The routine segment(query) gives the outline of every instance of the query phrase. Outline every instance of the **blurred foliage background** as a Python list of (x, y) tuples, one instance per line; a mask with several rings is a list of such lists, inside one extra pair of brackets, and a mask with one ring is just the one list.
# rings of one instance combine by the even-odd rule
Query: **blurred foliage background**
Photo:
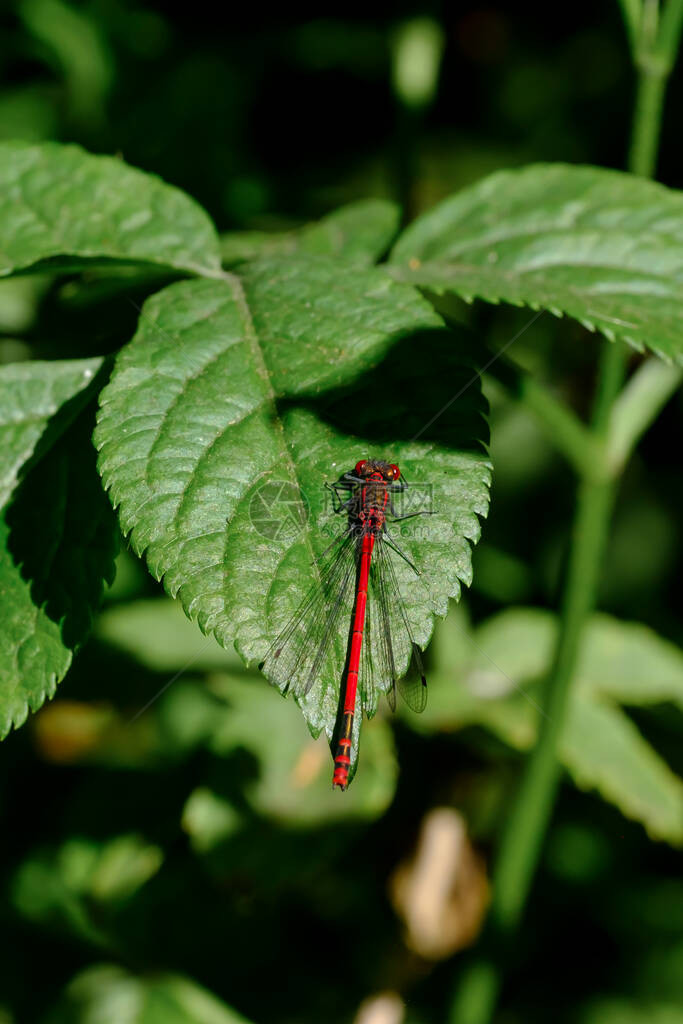
[[(495, 473), (491, 513), (475, 556), (474, 587), (441, 626), (428, 653), (432, 703), (422, 720), (385, 714), (365, 725), (360, 772), (346, 796), (330, 792), (330, 752), (310, 739), (296, 709), (190, 624), (124, 547), (97, 628), (53, 702), (3, 745), (0, 796), (4, 838), (0, 912), (6, 943), (0, 963), (0, 1022), (168, 1023), (250, 1021), (260, 1024), (435, 1024), (445, 1019), (458, 957), (475, 939), (487, 902), (489, 855), (533, 733), (533, 695), (545, 663), (525, 664), (553, 619), (521, 608), (553, 609), (572, 511), (572, 476), (530, 417), (487, 379)], [(562, 27), (545, 4), (462, 4), (290, 5), (264, 23), (262, 8), (223, 11), (208, 3), (141, 5), (110, 0), (22, 0), (2, 8), (0, 138), (76, 140), (95, 152), (115, 153), (193, 194), (224, 230), (276, 231), (296, 226), (358, 197), (399, 198), (408, 218), (492, 170), (544, 159), (624, 166), (633, 98), (632, 78), (618, 5), (574, 4), (562, 10)], [(500, 1024), (539, 1021), (621, 1024), (683, 1022), (683, 906), (673, 773), (683, 774), (683, 668), (676, 648), (662, 646), (668, 693), (654, 705), (639, 692), (619, 698), (636, 738), (632, 778), (620, 763), (599, 789), (572, 756), (499, 1015)], [(600, 607), (612, 617), (641, 622), (675, 645), (681, 642), (680, 454), (669, 443), (681, 433), (680, 395), (642, 442), (622, 485), (602, 583)], [(0, 361), (112, 352), (131, 335), (149, 281), (84, 275), (72, 278), (27, 277), (0, 284)], [(582, 411), (592, 394), (597, 345), (580, 325), (544, 314), (515, 344), (515, 357)], [(658, 176), (673, 187), (683, 181), (680, 68), (671, 79)], [(523, 311), (455, 305), (450, 312), (501, 345), (529, 319)], [(672, 772), (638, 791), (646, 740)], [(599, 689), (609, 672), (588, 653), (586, 673)], [(513, 629), (497, 614), (518, 605)], [(627, 642), (610, 619), (612, 648)], [(642, 689), (651, 665), (643, 654)]]

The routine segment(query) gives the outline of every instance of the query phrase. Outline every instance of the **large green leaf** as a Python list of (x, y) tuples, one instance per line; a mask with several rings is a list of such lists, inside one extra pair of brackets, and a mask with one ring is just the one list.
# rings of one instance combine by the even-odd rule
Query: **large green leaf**
[(19, 484), (0, 521), (0, 737), (25, 721), (29, 710), (37, 710), (53, 693), (69, 667), (74, 651), (90, 630), (93, 612), (99, 603), (104, 580), (111, 580), (118, 539), (117, 526), (97, 475), (94, 451), (91, 442), (92, 416), (87, 408)]
[(0, 367), (0, 509), (4, 506), (13, 491), (21, 472), (32, 457), (41, 455), (35, 450), (40, 441), (42, 447), (56, 439), (87, 400), (89, 389), (102, 363), (102, 359), (68, 360), (48, 362), (27, 362)]
[(320, 220), (293, 231), (274, 233), (258, 231), (230, 232), (223, 234), (220, 239), (222, 258), (225, 266), (234, 266), (242, 262), (264, 257), (282, 256), (297, 252), (344, 257), (360, 266), (370, 266), (384, 254), (397, 232), (400, 220), (400, 209), (388, 200), (368, 199), (348, 204), (332, 212)]
[(503, 301), (567, 314), (612, 339), (620, 337), (640, 349), (646, 346), (665, 358), (683, 361), (683, 196), (678, 192), (628, 174), (591, 167), (559, 164), (540, 164), (495, 174), (445, 200), (416, 220), (400, 237), (391, 256), (396, 276), (437, 292), (452, 291), (469, 300), (477, 297), (493, 302)]
[(191, 980), (179, 975), (164, 973), (136, 976), (115, 965), (102, 964), (86, 969), (70, 983), (58, 1005), (43, 1018), (43, 1024), (110, 1024), (197, 1024), (249, 1024), (245, 1019)]
[[(234, 644), (247, 662), (259, 661), (318, 576), (315, 560), (342, 528), (326, 501), (324, 486), (366, 454), (384, 455), (398, 461), (412, 483), (431, 487), (435, 516), (409, 521), (401, 535), (401, 545), (424, 572), (418, 580), (399, 559), (396, 566), (417, 641), (424, 647), (431, 633), (434, 614), (445, 614), (447, 603), (471, 577), (470, 544), (479, 537), (479, 516), (486, 514), (490, 469), (479, 440), (486, 436), (476, 372), (464, 356), (464, 339), (445, 330), (432, 308), (411, 288), (391, 281), (381, 269), (365, 270), (332, 259), (299, 257), (248, 264), (240, 280), (181, 282), (147, 300), (136, 337), (120, 354), (109, 386), (103, 391), (96, 438), (104, 481), (137, 553), (145, 552), (151, 569), (202, 628), (226, 646)], [(344, 638), (339, 637), (318, 683), (300, 703), (312, 732), (331, 735), (336, 719), (340, 669), (345, 655)]]
[(202, 208), (180, 190), (167, 185), (158, 178), (128, 166), (120, 159), (89, 154), (76, 145), (0, 143), (0, 276), (52, 261), (58, 266), (77, 266), (85, 262), (113, 260), (150, 263), (206, 275), (216, 275), (221, 270), (218, 239), (213, 225)]
[[(683, 784), (618, 705), (681, 702), (683, 679), (683, 654), (643, 625), (620, 622), (606, 615), (595, 615), (584, 633), (567, 719), (560, 743), (560, 757), (579, 786), (596, 789), (626, 815), (642, 822), (652, 836), (683, 844)], [(519, 750), (529, 749), (534, 742), (540, 711), (540, 683), (549, 671), (558, 631), (557, 619), (552, 613), (536, 609), (513, 608), (490, 618), (463, 642), (464, 632), (457, 620), (447, 619), (445, 631), (455, 631), (460, 647), (460, 656), (446, 665), (439, 657), (430, 681), (430, 701), (424, 714), (412, 724), (422, 730), (459, 728), (474, 724), (482, 725)], [(435, 644), (437, 656), (444, 640)]]

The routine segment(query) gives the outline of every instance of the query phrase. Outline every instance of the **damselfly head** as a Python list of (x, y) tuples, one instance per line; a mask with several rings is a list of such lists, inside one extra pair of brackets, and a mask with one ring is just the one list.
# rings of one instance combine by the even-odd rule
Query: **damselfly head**
[(358, 461), (354, 469), (354, 475), (359, 478), (366, 479), (379, 473), (383, 479), (389, 482), (398, 480), (401, 474), (398, 465), (386, 462), (385, 460), (375, 459), (366, 459)]

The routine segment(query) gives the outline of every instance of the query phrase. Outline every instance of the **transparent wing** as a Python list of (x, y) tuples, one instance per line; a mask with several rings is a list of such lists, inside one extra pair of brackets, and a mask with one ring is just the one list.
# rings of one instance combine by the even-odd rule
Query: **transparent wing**
[(386, 552), (380, 536), (378, 538), (373, 551), (370, 574), (366, 618), (366, 633), (364, 639), (367, 668), (359, 681), (363, 698), (364, 710), (374, 709), (380, 693), (386, 694), (391, 707), (395, 708), (395, 696), (397, 673), (390, 610), (392, 597), (384, 563)]
[[(385, 690), (390, 706), (395, 710), (396, 700), (396, 685), (407, 705), (416, 713), (420, 713), (425, 709), (427, 698), (427, 686), (420, 649), (414, 640), (410, 623), (405, 607), (388, 543), (380, 541), (377, 560), (377, 590), (382, 608), (383, 633), (383, 644), (385, 651), (385, 674), (392, 677), (392, 685)], [(408, 672), (397, 673), (397, 666), (408, 665)]]
[(375, 688), (375, 673), (372, 653), (373, 649), (373, 640), (377, 626), (372, 598), (372, 588), (369, 586), (366, 608), (366, 615), (359, 676), (358, 682), (363, 712), (370, 715), (374, 713), (378, 699), (378, 695)]
[[(387, 543), (380, 537), (375, 545), (371, 567), (366, 624), (364, 670), (359, 681), (365, 709), (374, 709), (379, 692), (385, 693), (391, 708), (395, 711), (397, 686), (408, 706), (418, 713), (425, 709), (427, 690), (420, 650), (414, 640), (392, 560), (392, 555)], [(399, 676), (400, 667), (408, 665), (408, 674)]]
[[(259, 666), (271, 683), (277, 686), (284, 693), (290, 692), (300, 697), (307, 694), (322, 671), (329, 667), (329, 656), (336, 638), (342, 634), (345, 640), (350, 626), (353, 604), (353, 583), (355, 579), (357, 542), (353, 535), (348, 531), (332, 548), (320, 567), (320, 582), (312, 586), (288, 624), (275, 641)], [(337, 674), (341, 678), (342, 663)]]

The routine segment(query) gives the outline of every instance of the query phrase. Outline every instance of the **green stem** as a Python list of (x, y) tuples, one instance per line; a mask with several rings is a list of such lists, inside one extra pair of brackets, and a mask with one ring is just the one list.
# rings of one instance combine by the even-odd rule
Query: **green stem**
[(683, 28), (683, 0), (667, 0), (661, 16), (657, 44), (660, 55), (666, 60), (669, 71), (673, 69)]
[(626, 349), (623, 343), (617, 342), (610, 342), (606, 340), (602, 342), (593, 411), (591, 423), (594, 434), (604, 443), (606, 439), (611, 410), (624, 378)]
[(504, 830), (493, 880), (493, 898), (488, 917), (482, 953), (464, 972), (451, 1013), (450, 1024), (486, 1024), (491, 1018), (497, 999), (511, 935), (518, 926), (535, 871), (560, 780), (561, 768), (557, 755), (557, 746), (563, 724), (583, 626), (594, 605), (602, 553), (614, 495), (614, 483), (605, 481), (580, 484), (562, 615), (562, 629), (553, 667), (549, 676), (537, 743), (529, 759), (515, 803)]
[(655, 171), (663, 102), (668, 73), (656, 57), (652, 55), (649, 59), (650, 63), (642, 66), (638, 77), (634, 131), (629, 156), (629, 166), (633, 173), (645, 177), (652, 177)]
[[(557, 748), (566, 713), (584, 625), (595, 606), (602, 559), (618, 478), (581, 471), (560, 620), (560, 633), (543, 698), (543, 711), (536, 745), (528, 759), (516, 799), (503, 830), (494, 873), (492, 901), (484, 934), (472, 961), (465, 967), (450, 1013), (449, 1024), (488, 1024), (493, 1014), (512, 937), (518, 928), (534, 875), (552, 811), (561, 773)], [(665, 87), (683, 22), (679, 9), (683, 0), (669, 0), (674, 6), (658, 29), (658, 2), (647, 0), (637, 8), (633, 0), (621, 0), (629, 29), (635, 29), (635, 17), (639, 13), (638, 32), (632, 31), (632, 51), (638, 71), (638, 88), (628, 169), (635, 173), (650, 176), (655, 166)], [(623, 344), (603, 342), (591, 428), (594, 443), (604, 451), (610, 441), (615, 450), (627, 453), (636, 436), (625, 425), (618, 406), (613, 412), (626, 367)], [(646, 423), (645, 407), (654, 415), (656, 392), (661, 400), (663, 388), (651, 386), (647, 401), (641, 401), (641, 429)]]
[[(607, 479), (584, 478), (579, 487), (562, 610), (560, 635), (542, 701), (543, 712), (536, 745), (528, 760), (514, 806), (502, 835), (493, 882), (493, 897), (488, 917), (483, 953), (465, 972), (450, 1017), (451, 1024), (486, 1024), (491, 1018), (500, 986), (500, 975), (510, 938), (518, 926), (533, 878), (555, 799), (561, 771), (556, 749), (563, 725), (583, 627), (594, 606), (605, 539), (614, 498), (615, 483)], [(604, 342), (592, 425), (596, 442), (605, 441), (611, 406), (623, 380), (624, 354), (620, 345)]]
[(637, 43), (639, 27), (642, 16), (642, 0), (619, 0), (629, 40), (631, 50), (634, 51)]
[(610, 417), (606, 448), (606, 457), (610, 474), (617, 475), (621, 473), (638, 440), (656, 418), (660, 411), (683, 382), (683, 368), (666, 364), (652, 356), (638, 368), (615, 401)]
[(537, 743), (529, 759), (516, 800), (503, 834), (493, 881), (493, 898), (488, 917), (483, 952), (465, 971), (451, 1013), (450, 1024), (484, 1024), (490, 1020), (496, 1003), (510, 938), (516, 929), (525, 905), (555, 800), (561, 773), (557, 747), (564, 720), (583, 625), (594, 606), (601, 558), (614, 496), (613, 482), (580, 484), (562, 616), (562, 629), (553, 667), (549, 676)]
[[(632, 173), (646, 177), (654, 177), (662, 117), (662, 112), (667, 81), (675, 62), (683, 27), (683, 0), (667, 0), (660, 17), (658, 0), (645, 0), (644, 4), (639, 4), (633, 0), (622, 0), (622, 6), (629, 33), (634, 60), (638, 74), (634, 120), (628, 166)], [(635, 17), (639, 17), (635, 41), (632, 35)]]

